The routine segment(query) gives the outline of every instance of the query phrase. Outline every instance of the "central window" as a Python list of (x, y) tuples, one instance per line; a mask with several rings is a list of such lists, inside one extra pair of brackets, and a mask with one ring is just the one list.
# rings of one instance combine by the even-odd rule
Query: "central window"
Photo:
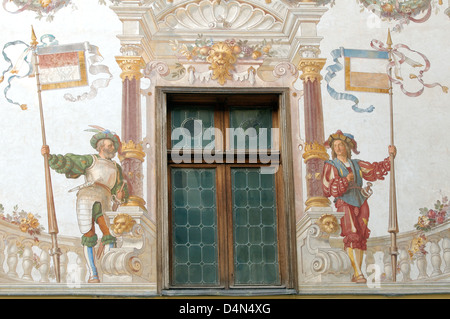
[(198, 94), (172, 93), (167, 95), (167, 142), (169, 230), (169, 285), (174, 288), (203, 288), (282, 287), (286, 286), (286, 226), (283, 199), (283, 178), (281, 166), (279, 123), (279, 94)]

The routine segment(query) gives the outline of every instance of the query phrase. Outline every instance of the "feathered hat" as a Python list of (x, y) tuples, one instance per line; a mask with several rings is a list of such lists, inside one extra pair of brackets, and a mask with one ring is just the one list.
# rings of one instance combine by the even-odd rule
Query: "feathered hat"
[(328, 139), (324, 144), (326, 147), (331, 148), (332, 143), (336, 140), (341, 140), (347, 143), (355, 154), (359, 154), (359, 152), (357, 149), (357, 143), (355, 140), (353, 135), (348, 133), (344, 133), (340, 130), (337, 130), (336, 133), (331, 134)]
[(92, 136), (92, 137), (90, 141), (91, 146), (95, 149), (97, 148), (97, 143), (102, 139), (110, 139), (114, 144), (115, 151), (119, 153), (120, 155), (122, 146), (121, 141), (119, 137), (115, 132), (111, 132), (111, 131), (95, 125), (88, 125), (93, 128), (92, 129), (88, 129), (84, 131), (94, 132), (97, 133)]

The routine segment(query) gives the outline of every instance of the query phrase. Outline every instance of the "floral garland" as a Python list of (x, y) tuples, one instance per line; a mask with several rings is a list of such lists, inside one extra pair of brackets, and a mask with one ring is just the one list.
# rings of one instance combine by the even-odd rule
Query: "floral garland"
[[(356, 0), (361, 6), (361, 11), (368, 10), (377, 15), (380, 19), (390, 21), (394, 20), (399, 22), (393, 29), (393, 31), (400, 31), (403, 29), (403, 25), (410, 23), (408, 22), (422, 23), (428, 20), (431, 15), (432, 8), (436, 7), (436, 3), (443, 4), (443, 0), (367, 0)], [(335, 5), (335, 0), (316, 0), (316, 5), (321, 5), (323, 6), (328, 5), (332, 6)]]
[[(3, 7), (7, 12), (15, 14), (22, 12), (26, 10), (36, 12), (37, 16), (36, 18), (39, 20), (46, 16), (46, 20), (49, 22), (53, 21), (55, 13), (61, 9), (70, 5), (71, 5), (73, 9), (76, 9), (76, 5), (74, 4), (72, 0), (3, 0)], [(10, 10), (9, 6), (10, 1), (19, 9), (14, 10)], [(105, 0), (99, 0), (99, 5), (106, 5)]]
[(449, 214), (450, 203), (447, 196), (443, 196), (442, 200), (437, 200), (434, 205), (434, 209), (429, 209), (425, 207), (420, 209), (420, 215), (417, 223), (413, 226), (420, 231), (418, 235), (412, 240), (410, 250), (408, 251), (411, 258), (413, 258), (418, 255), (423, 255), (427, 254), (425, 247), (427, 240), (425, 233), (431, 231), (435, 227), (444, 223), (449, 220)]
[[(380, 19), (390, 21), (394, 20), (399, 22), (393, 29), (393, 31), (400, 31), (403, 29), (403, 25), (409, 24), (411, 21), (415, 23), (422, 23), (427, 21), (430, 17), (432, 12), (432, 8), (435, 7), (438, 0), (405, 0), (401, 1), (397, 0), (358, 0), (363, 8), (369, 10), (378, 16)], [(442, 0), (439, 0), (439, 4), (442, 5)]]
[(39, 222), (40, 215), (35, 214), (30, 213), (23, 210), (19, 211), (18, 206), (14, 206), (12, 215), (8, 214), (4, 215), (4, 208), (2, 204), (0, 204), (0, 220), (3, 220), (18, 226), (21, 231), (28, 234), (33, 237), (34, 241), (39, 242), (37, 235), (40, 235), (44, 228)]
[[(271, 48), (275, 41), (268, 42), (267, 40), (263, 40), (260, 44), (250, 45), (247, 40), (241, 40), (229, 39), (224, 41), (232, 50), (233, 55), (237, 58), (246, 59), (252, 59), (256, 60), (262, 57), (268, 56), (269, 57), (277, 53)], [(205, 39), (201, 33), (193, 44), (179, 44), (177, 40), (170, 42), (172, 46), (172, 50), (177, 51), (189, 60), (200, 60), (205, 61), (209, 55), (211, 49), (215, 42), (211, 39)]]

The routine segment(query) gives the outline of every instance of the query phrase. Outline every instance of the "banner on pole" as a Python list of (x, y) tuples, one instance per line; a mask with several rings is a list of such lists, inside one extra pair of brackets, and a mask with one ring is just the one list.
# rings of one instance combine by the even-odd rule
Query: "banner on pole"
[(87, 71), (86, 67), (85, 50), (84, 46), (80, 45), (60, 45), (62, 46), (46, 47), (42, 47), (37, 50), (39, 72), (42, 90), (48, 90), (64, 88), (68, 88), (88, 85)]
[[(35, 52), (38, 60), (37, 67), (39, 72), (41, 85), (41, 90), (49, 90), (75, 88), (90, 85), (90, 90), (76, 96), (66, 92), (63, 97), (68, 101), (75, 102), (93, 98), (97, 96), (98, 89), (107, 87), (112, 78), (112, 74), (107, 66), (101, 63), (104, 60), (97, 46), (93, 45), (88, 42), (60, 45), (53, 35), (46, 34), (40, 38), (41, 43), (36, 46)], [(8, 68), (4, 70), (0, 78), (1, 83), (5, 78), (5, 76), (9, 71), (10, 75), (7, 80), (7, 85), (4, 90), (4, 96), (9, 103), (18, 105), (23, 109), (27, 108), (25, 104), (21, 104), (9, 98), (8, 93), (11, 88), (13, 80), (24, 78), (31, 76), (35, 67), (30, 58), (33, 49), (29, 45), (22, 41), (18, 40), (5, 44), (2, 51), (3, 58), (9, 64)], [(25, 49), (17, 59), (14, 65), (7, 53), (8, 47), (19, 45), (25, 45)], [(25, 63), (28, 67), (27, 72), (21, 75), (18, 73)], [(92, 76), (94, 79), (89, 80), (88, 75)], [(102, 78), (101, 74), (105, 74)]]
[[(342, 47), (332, 51), (331, 54), (334, 63), (326, 68), (327, 72), (325, 79), (327, 83), (327, 90), (331, 97), (337, 100), (348, 100), (354, 103), (352, 107), (353, 110), (360, 113), (365, 112), (371, 112), (375, 109), (372, 105), (366, 108), (359, 107), (359, 99), (353, 94), (341, 92), (337, 92), (331, 85), (331, 80), (336, 77), (338, 72), (344, 70), (345, 78), (345, 91), (353, 91), (379, 93), (389, 93), (389, 79), (385, 70), (389, 58), (388, 53), (374, 50), (346, 49)], [(344, 66), (340, 60), (343, 59)]]
[(387, 52), (367, 50), (344, 49), (345, 81), (345, 89), (349, 91), (354, 91), (380, 93), (389, 93), (389, 78), (386, 72), (386, 63), (389, 58)]

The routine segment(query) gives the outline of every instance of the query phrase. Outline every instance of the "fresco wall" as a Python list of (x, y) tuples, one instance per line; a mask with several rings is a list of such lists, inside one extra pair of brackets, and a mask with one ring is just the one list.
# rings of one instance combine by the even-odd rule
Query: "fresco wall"
[[(389, 95), (380, 93), (352, 92), (359, 100), (360, 108), (374, 107), (372, 112), (357, 112), (352, 109), (353, 104), (350, 100), (335, 99), (328, 93), (326, 77), (328, 67), (334, 64), (331, 53), (338, 48), (372, 50), (371, 41), (377, 40), (385, 43), (390, 29), (393, 45), (402, 44), (424, 55), (409, 51), (409, 57), (423, 62), (423, 55), (430, 63), (429, 70), (423, 73), (424, 84), (437, 83), (447, 87), (450, 66), (446, 58), (450, 46), (448, 34), (449, 18), (447, 4), (434, 1), (429, 17), (420, 21), (380, 18), (380, 12), (372, 12), (363, 5), (363, 1), (337, 1), (326, 4), (328, 10), (317, 25), (317, 35), (322, 36), (319, 57), (328, 59), (321, 73), (324, 78), (321, 83), (324, 120), (324, 132), (326, 137), (338, 130), (353, 134), (358, 144), (361, 158), (368, 161), (380, 161), (387, 157), (390, 133)], [(84, 131), (91, 125), (98, 125), (120, 134), (121, 130), (122, 72), (115, 60), (120, 51), (120, 42), (117, 37), (122, 31), (122, 24), (112, 10), (100, 2), (73, 1), (68, 5), (62, 5), (50, 15), (45, 14), (48, 7), (44, 2), (34, 1), (35, 7), (22, 10), (14, 3), (5, 3), (0, 12), (0, 24), (5, 31), (0, 38), (0, 44), (10, 57), (18, 57), (25, 47), (4, 48), (7, 43), (18, 40), (31, 43), (31, 24), (38, 38), (45, 34), (51, 34), (62, 44), (87, 42), (98, 47), (103, 60), (98, 63), (108, 67), (112, 78), (106, 87), (99, 88), (94, 98), (73, 102), (64, 99), (64, 90), (43, 91), (42, 95), (47, 143), (52, 153), (92, 154), (92, 148), (89, 143), (92, 133)], [(397, 147), (396, 166), (396, 180), (399, 232), (415, 230), (420, 216), (433, 209), (438, 213), (446, 210), (450, 190), (448, 160), (450, 156), (448, 127), (450, 99), (440, 85), (424, 88), (423, 93), (409, 96), (395, 85), (393, 92), (395, 146)], [(0, 125), (3, 137), (1, 141), (3, 174), (0, 183), (0, 201), (3, 217), (22, 211), (33, 213), (38, 218), (43, 231), (47, 230), (47, 214), (45, 192), (43, 159), (41, 153), (42, 140), (35, 78), (14, 79), (5, 95), (9, 74), (5, 74), (2, 86)], [(52, 178), (56, 213), (60, 235), (80, 237), (75, 210), (75, 195), (67, 191), (79, 185), (81, 181), (67, 179), (62, 175), (53, 173)], [(370, 200), (371, 216), (369, 224), (372, 237), (387, 236), (389, 212), (389, 179), (375, 182)], [(345, 92), (342, 71), (329, 83), (336, 91)], [(421, 91), (423, 84), (411, 81), (404, 88), (410, 92)], [(409, 79), (409, 74), (419, 74), (406, 63), (402, 68), (402, 77)], [(77, 88), (70, 92), (75, 96), (85, 93), (89, 88)], [(304, 123), (301, 98), (300, 98), (300, 123)], [(8, 68), (8, 62), (2, 60), (0, 66), (3, 71)], [(7, 102), (7, 98), (18, 101), (18, 105)], [(90, 79), (102, 78), (97, 75), (89, 74)], [(438, 199), (444, 206), (434, 207)], [(439, 223), (447, 221), (448, 213), (443, 218)], [(426, 16), (425, 11), (418, 16)], [(385, 12), (391, 9), (384, 7)]]

